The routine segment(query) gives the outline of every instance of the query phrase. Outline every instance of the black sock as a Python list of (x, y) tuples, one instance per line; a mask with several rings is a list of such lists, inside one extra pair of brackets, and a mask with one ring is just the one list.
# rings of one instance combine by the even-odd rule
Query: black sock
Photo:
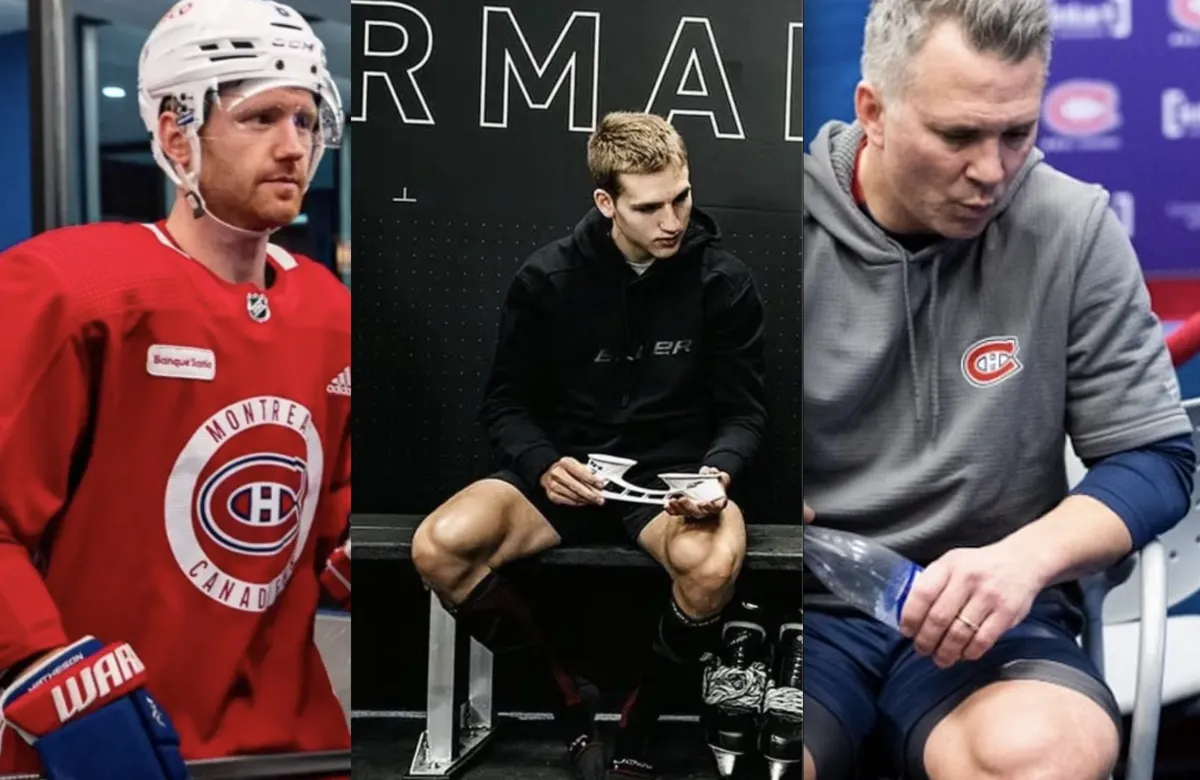
[(644, 672), (639, 684), (625, 701), (614, 744), (613, 760), (632, 759), (645, 760), (653, 730), (661, 711), (661, 692), (670, 677), (700, 660), (704, 653), (716, 648), (719, 644), (722, 622), (722, 613), (698, 620), (689, 617), (680, 609), (672, 596), (660, 619), (652, 646), (644, 665)]
[(573, 733), (566, 735), (569, 741), (578, 735), (578, 730), (585, 729), (590, 733), (591, 725), (576, 679), (567, 669), (539, 629), (528, 605), (512, 586), (495, 571), (490, 571), (461, 604), (447, 609), (455, 616), (458, 626), (494, 653), (526, 648), (548, 673), (546, 681), (550, 684), (555, 713)]
[(722, 612), (699, 620), (685, 614), (672, 596), (659, 621), (658, 632), (654, 647), (655, 653), (673, 661), (678, 664), (689, 665), (697, 663), (705, 653), (716, 650), (720, 643), (722, 623)]

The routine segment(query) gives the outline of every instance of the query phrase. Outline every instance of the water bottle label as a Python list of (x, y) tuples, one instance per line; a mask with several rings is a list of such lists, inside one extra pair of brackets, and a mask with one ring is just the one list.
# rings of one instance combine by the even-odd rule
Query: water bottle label
[(910, 564), (903, 583), (898, 592), (894, 615), (895, 623), (899, 625), (902, 612), (908, 596), (917, 576), (924, 569), (916, 564)]

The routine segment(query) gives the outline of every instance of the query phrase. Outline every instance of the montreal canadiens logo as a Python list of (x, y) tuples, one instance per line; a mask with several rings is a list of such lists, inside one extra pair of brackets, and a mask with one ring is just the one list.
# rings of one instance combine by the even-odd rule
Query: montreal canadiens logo
[(1119, 108), (1119, 94), (1115, 86), (1108, 82), (1089, 80), (1072, 80), (1060, 83), (1047, 93), (1044, 103), (1044, 119), (1050, 129), (1059, 135), (1076, 137), (1101, 135), (1112, 131), (1122, 123)]
[(1181, 27), (1200, 32), (1200, 0), (1170, 0), (1170, 14), (1173, 20)]
[(1019, 344), (1015, 337), (995, 337), (981, 340), (969, 347), (963, 355), (961, 367), (964, 377), (975, 387), (987, 387), (996, 385), (1014, 375), (1022, 369), (1022, 363), (1018, 360)]
[[(203, 529), (214, 542), (231, 551), (254, 555), (274, 555), (292, 544), (300, 531), (296, 516), (307, 497), (308, 489), (304, 459), (271, 453), (258, 453), (238, 458), (214, 472), (200, 489), (197, 513)], [(228, 530), (221, 520), (230, 520)], [(254, 529), (265, 529), (264, 534)]]
[(168, 542), (182, 572), (200, 591), (226, 606), (245, 611), (262, 612), (275, 602), (290, 579), (312, 527), (323, 470), (323, 449), (309, 409), (289, 399), (264, 395), (231, 404), (203, 422), (180, 453), (167, 485), (165, 508)]

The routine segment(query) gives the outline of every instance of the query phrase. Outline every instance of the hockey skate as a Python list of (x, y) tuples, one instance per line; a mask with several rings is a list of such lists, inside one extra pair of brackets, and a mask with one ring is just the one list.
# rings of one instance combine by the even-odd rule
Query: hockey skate
[(739, 757), (753, 749), (757, 730), (757, 722), (766, 690), (769, 649), (766, 632), (762, 625), (762, 610), (758, 606), (742, 603), (723, 627), (721, 645), (718, 655), (710, 656), (703, 671), (703, 723), (706, 741), (715, 756), (719, 777), (726, 778), (732, 777)]
[(800, 778), (803, 758), (803, 693), (802, 689), (803, 637), (802, 615), (797, 614), (794, 621), (782, 623), (775, 651), (775, 663), (764, 701), (764, 717), (760, 738), (760, 749), (770, 768), (770, 779)]

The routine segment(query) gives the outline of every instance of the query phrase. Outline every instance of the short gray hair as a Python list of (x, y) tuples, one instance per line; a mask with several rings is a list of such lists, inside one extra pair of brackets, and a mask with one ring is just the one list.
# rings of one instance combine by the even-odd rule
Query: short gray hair
[(1049, 67), (1052, 44), (1052, 15), (1047, 0), (873, 0), (866, 23), (861, 65), (863, 78), (889, 95), (899, 94), (909, 79), (911, 61), (922, 49), (934, 28), (943, 22), (953, 22), (963, 30), (966, 40), (979, 52), (995, 54), (1009, 62), (1019, 62), (1038, 54)]

